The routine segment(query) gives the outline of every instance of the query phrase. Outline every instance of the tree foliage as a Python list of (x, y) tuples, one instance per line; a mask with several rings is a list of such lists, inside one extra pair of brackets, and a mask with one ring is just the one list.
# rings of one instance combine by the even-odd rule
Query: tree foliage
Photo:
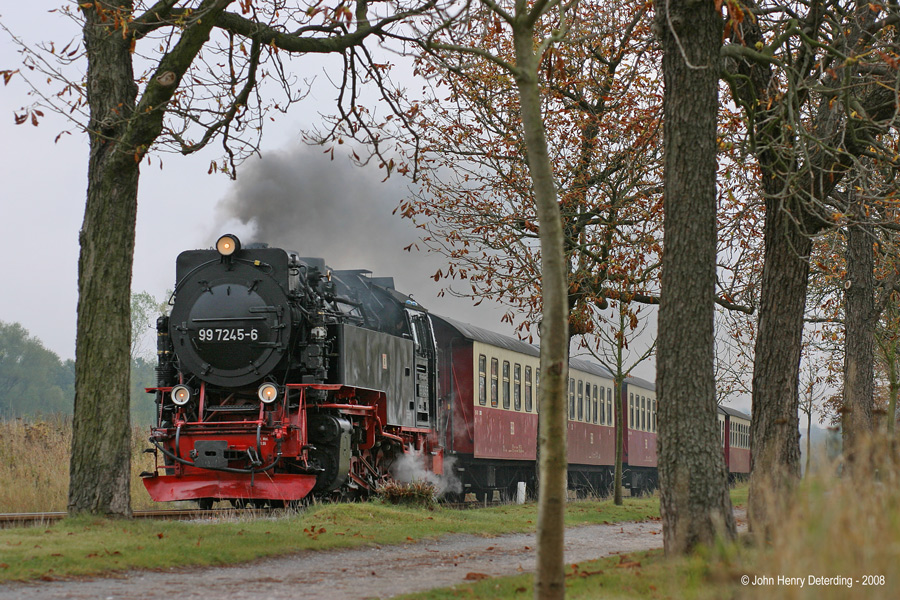
[(74, 391), (74, 364), (72, 360), (63, 361), (54, 353), (47, 349), (20, 324), (0, 322), (0, 418), (5, 419), (54, 413), (71, 414)]
[[(660, 248), (659, 97), (646, 4), (582, 2), (572, 6), (569, 34), (542, 57), (538, 73), (543, 117), (564, 229), (571, 334), (590, 334), (610, 299), (641, 297), (653, 303)], [(528, 170), (515, 79), (484, 56), (435, 56), (427, 54), (418, 57), (417, 70), (431, 82), (423, 99), (417, 104), (420, 193), (402, 203), (399, 211), (422, 228), (424, 245), (449, 257), (451, 265), (434, 276), (466, 283), (452, 288), (453, 293), (497, 300), (511, 307), (504, 319), (515, 323), (523, 336), (532, 338), (541, 316), (539, 229)], [(506, 62), (513, 63), (513, 39), (495, 15), (483, 27), (467, 29), (456, 42), (487, 49)], [(539, 31), (548, 35), (552, 23), (538, 23)]]

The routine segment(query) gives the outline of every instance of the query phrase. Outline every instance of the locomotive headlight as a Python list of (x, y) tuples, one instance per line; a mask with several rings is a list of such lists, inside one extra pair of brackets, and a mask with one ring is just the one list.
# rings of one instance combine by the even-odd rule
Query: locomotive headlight
[(184, 406), (191, 398), (191, 391), (186, 385), (178, 385), (171, 389), (171, 398), (174, 403), (179, 406)]
[(239, 239), (235, 236), (231, 234), (226, 234), (219, 238), (216, 243), (216, 249), (220, 254), (222, 256), (229, 256), (240, 250), (241, 246)]
[(258, 396), (261, 402), (268, 404), (276, 400), (278, 396), (278, 389), (273, 383), (263, 383), (258, 390)]

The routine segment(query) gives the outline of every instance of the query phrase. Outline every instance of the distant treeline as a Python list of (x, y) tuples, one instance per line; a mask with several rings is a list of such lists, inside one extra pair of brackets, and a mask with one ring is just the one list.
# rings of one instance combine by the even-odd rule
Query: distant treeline
[[(57, 354), (45, 348), (40, 340), (34, 337), (19, 323), (7, 323), (0, 321), (0, 419), (29, 418), (54, 414), (71, 415), (73, 411), (74, 397), (75, 364), (73, 360), (62, 361)], [(142, 357), (132, 358), (131, 377), (131, 407), (132, 421), (137, 424), (151, 424), (154, 419), (154, 407), (153, 396), (144, 392), (144, 388), (155, 385), (155, 362)]]

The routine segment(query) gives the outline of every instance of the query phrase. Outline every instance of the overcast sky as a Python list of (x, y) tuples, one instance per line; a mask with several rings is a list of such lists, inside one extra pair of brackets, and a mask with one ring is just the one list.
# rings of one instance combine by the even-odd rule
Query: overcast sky
[[(499, 321), (500, 312), (485, 305), (473, 308), (468, 300), (437, 297), (440, 286), (430, 278), (443, 263), (438, 256), (402, 251), (418, 237), (410, 223), (390, 214), (407, 191), (408, 182), (396, 176), (382, 185), (383, 173), (353, 166), (344, 156), (331, 161), (319, 149), (301, 145), (298, 133), (332, 97), (333, 90), (323, 81), (306, 104), (267, 126), (263, 141), (263, 157), (245, 162), (236, 181), (206, 173), (214, 152), (188, 157), (162, 154), (163, 170), (156, 155), (149, 166), (143, 163), (140, 183), (133, 288), (160, 297), (174, 285), (174, 259), (181, 250), (211, 247), (218, 235), (232, 231), (246, 242), (262, 241), (292, 249), (305, 256), (322, 256), (332, 268), (365, 268), (380, 276), (393, 276), (398, 290), (413, 294), (418, 302), (432, 311), (508, 334), (511, 330)], [(77, 297), (78, 233), (82, 223), (86, 188), (87, 138), (60, 117), (48, 114), (39, 126), (13, 124), (13, 112), (29, 102), (26, 85), (16, 76), (8, 86), (0, 86), (0, 153), (0, 238), (6, 258), (0, 262), (0, 321), (20, 323), (62, 358), (73, 358)], [(53, 39), (59, 48), (81, 34), (76, 25), (57, 13), (47, 12), (60, 4), (56, 1), (6, 2), (0, 10), (0, 21), (17, 35), (30, 42)], [(18, 68), (21, 59), (6, 33), (0, 32), (0, 70)], [(61, 130), (74, 130), (54, 142)], [(299, 74), (307, 78), (316, 72)]]

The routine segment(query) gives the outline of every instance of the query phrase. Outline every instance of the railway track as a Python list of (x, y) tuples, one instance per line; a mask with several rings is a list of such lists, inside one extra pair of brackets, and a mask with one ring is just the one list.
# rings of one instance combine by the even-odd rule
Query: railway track
[[(273, 513), (271, 509), (238, 509), (229, 508), (208, 510), (190, 509), (172, 510), (174, 509), (133, 511), (133, 519), (177, 520), (211, 519), (215, 518), (241, 516)], [(49, 524), (61, 520), (68, 515), (64, 512), (39, 512), (35, 513), (0, 513), (0, 528), (41, 524)]]
[[(133, 511), (133, 518), (138, 519), (171, 520), (188, 520), (228, 518), (254, 516), (266, 516), (285, 511), (287, 509), (253, 508), (224, 508), (207, 510), (193, 509), (174, 509)], [(67, 512), (37, 512), (35, 513), (0, 513), (0, 529), (12, 527), (29, 526), (41, 524), (50, 524), (67, 517)], [(442, 507), (458, 510), (483, 507), (481, 503), (441, 503)]]

